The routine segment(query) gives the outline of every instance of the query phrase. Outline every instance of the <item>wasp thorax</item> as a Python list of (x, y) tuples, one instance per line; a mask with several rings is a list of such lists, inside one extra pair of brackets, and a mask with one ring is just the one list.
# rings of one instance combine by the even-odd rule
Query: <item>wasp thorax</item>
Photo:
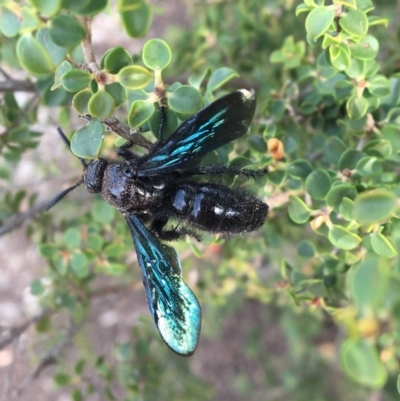
[(101, 193), (102, 187), (104, 172), (108, 164), (107, 160), (99, 158), (101, 159), (91, 161), (87, 166), (83, 177), (87, 190), (91, 193)]

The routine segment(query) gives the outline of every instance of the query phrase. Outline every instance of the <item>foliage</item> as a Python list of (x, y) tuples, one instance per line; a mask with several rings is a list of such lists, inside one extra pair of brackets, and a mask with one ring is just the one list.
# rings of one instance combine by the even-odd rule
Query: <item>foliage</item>
[[(83, 115), (88, 121), (85, 126), (81, 121), (71, 140), (72, 152), (82, 158), (96, 158), (129, 137), (145, 149), (158, 133), (159, 103), (168, 103), (167, 135), (173, 132), (179, 124), (225, 91), (244, 86), (257, 87), (259, 108), (250, 132), (245, 138), (208, 155), (204, 162), (269, 168), (268, 182), (227, 179), (227, 184), (245, 188), (266, 198), (272, 209), (268, 222), (258, 234), (224, 241), (208, 234), (200, 245), (191, 241), (174, 245), (180, 253), (189, 247), (195, 257), (183, 261), (183, 272), (198, 296), (206, 312), (203, 336), (212, 336), (215, 322), (242, 309), (246, 297), (275, 311), (288, 349), (284, 357), (270, 356), (279, 368), (268, 366), (259, 326), (244, 347), (251, 361), (256, 361), (265, 376), (265, 386), (283, 388), (281, 399), (345, 399), (347, 391), (352, 391), (355, 399), (364, 399), (371, 389), (378, 389), (389, 399), (394, 399), (399, 356), (400, 220), (400, 80), (398, 76), (398, 39), (387, 27), (394, 10), (393, 2), (373, 2), (369, 0), (306, 0), (295, 7), (292, 1), (271, 1), (264, 4), (258, 0), (212, 3), (196, 0), (186, 2), (194, 15), (190, 32), (169, 26), (168, 40), (148, 39), (141, 53), (132, 55), (121, 46), (106, 50), (98, 64), (91, 51), (89, 19), (110, 8), (107, 1), (29, 1), (29, 6), (15, 1), (0, 1), (1, 60), (4, 75), (13, 86), (3, 93), (0, 118), (4, 129), (0, 137), (2, 188), (12, 181), (12, 171), (28, 150), (37, 148), (42, 134), (33, 129), (41, 106), (57, 109), (59, 125), (69, 129), (69, 115)], [(103, 396), (112, 400), (115, 382), (123, 389), (126, 399), (210, 399), (212, 391), (187, 370), (188, 362), (171, 355), (146, 319), (133, 327), (133, 341), (116, 344), (114, 355), (100, 355), (75, 333), (89, 315), (94, 298), (101, 294), (95, 280), (103, 274), (119, 286), (134, 287), (140, 280), (138, 268), (127, 268), (132, 246), (123, 218), (100, 199), (95, 199), (88, 213), (75, 208), (73, 219), (67, 207), (54, 209), (52, 216), (41, 214), (29, 229), (49, 267), (46, 276), (33, 282), (30, 290), (52, 314), (39, 322), (40, 335), (51, 339), (60, 328), (51, 316), (62, 314), (69, 316), (79, 356), (73, 368), (60, 361), (54, 380), (59, 387), (69, 387), (74, 400), (80, 400), (95, 391), (93, 381), (101, 377)], [(118, 0), (117, 9), (124, 30), (131, 38), (145, 36), (151, 24), (152, 10), (145, 0)], [(318, 335), (337, 333), (342, 328), (338, 355), (342, 373), (338, 393), (329, 393), (327, 358), (333, 365), (335, 352), (316, 344)], [(24, 199), (32, 206), (36, 196), (22, 191), (5, 191), (0, 208), (1, 222), (23, 210)], [(244, 372), (235, 381), (236, 392), (250, 399), (259, 399)], [(21, 106), (15, 95), (17, 84), (34, 94)], [(11, 79), (15, 71), (24, 69), (27, 82)], [(266, 326), (274, 319), (272, 313), (262, 312)], [(172, 80), (182, 74), (188, 75), (187, 84)]]

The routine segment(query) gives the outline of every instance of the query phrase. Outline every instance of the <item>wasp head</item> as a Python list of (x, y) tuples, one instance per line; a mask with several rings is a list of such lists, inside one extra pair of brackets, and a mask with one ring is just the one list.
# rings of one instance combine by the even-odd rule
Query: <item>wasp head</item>
[(105, 159), (99, 158), (88, 163), (86, 167), (84, 172), (83, 179), (87, 189), (91, 193), (100, 193), (102, 189), (103, 179), (105, 170), (108, 165), (108, 163)]

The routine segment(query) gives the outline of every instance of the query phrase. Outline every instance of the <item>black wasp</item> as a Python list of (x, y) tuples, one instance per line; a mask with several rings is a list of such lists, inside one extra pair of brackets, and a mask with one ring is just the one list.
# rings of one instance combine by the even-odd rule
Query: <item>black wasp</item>
[[(177, 240), (186, 235), (197, 237), (196, 229), (215, 233), (232, 234), (254, 231), (262, 226), (267, 217), (268, 205), (250, 194), (218, 184), (197, 182), (191, 177), (201, 175), (211, 176), (225, 174), (242, 175), (255, 177), (266, 174), (267, 170), (250, 170), (220, 165), (200, 166), (200, 161), (207, 153), (243, 136), (246, 132), (254, 115), (256, 100), (254, 92), (239, 90), (217, 100), (188, 119), (167, 139), (157, 141), (145, 156), (137, 156), (125, 145), (118, 149), (117, 153), (124, 158), (125, 162), (110, 162), (101, 158), (87, 163), (81, 159), (84, 169), (83, 179), (55, 197), (47, 209), (51, 208), (69, 192), (84, 182), (89, 193), (101, 193), (102, 197), (124, 215), (134, 243), (151, 314), (161, 336), (167, 345), (176, 353), (185, 356), (193, 355), (198, 343), (201, 323), (201, 310), (198, 300), (183, 280), (178, 267), (174, 267), (170, 256), (159, 240)], [(166, 229), (166, 224), (171, 217), (185, 224), (182, 228)], [(64, 140), (69, 145), (67, 138), (60, 132)]]

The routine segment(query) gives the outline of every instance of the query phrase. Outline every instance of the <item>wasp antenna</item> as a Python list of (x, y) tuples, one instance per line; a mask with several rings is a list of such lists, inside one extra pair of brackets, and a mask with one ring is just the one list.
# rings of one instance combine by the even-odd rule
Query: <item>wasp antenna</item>
[(56, 204), (70, 192), (79, 186), (84, 183), (84, 180), (82, 179), (72, 186), (64, 190), (54, 197), (48, 204), (45, 208), (44, 210), (47, 211), (53, 207)]
[[(57, 130), (60, 136), (63, 141), (67, 146), (70, 151), (71, 151), (71, 147), (70, 142), (66, 135), (65, 135), (61, 129), (61, 128), (58, 127)], [(78, 157), (79, 160), (85, 169), (87, 167), (87, 163), (82, 158)]]

